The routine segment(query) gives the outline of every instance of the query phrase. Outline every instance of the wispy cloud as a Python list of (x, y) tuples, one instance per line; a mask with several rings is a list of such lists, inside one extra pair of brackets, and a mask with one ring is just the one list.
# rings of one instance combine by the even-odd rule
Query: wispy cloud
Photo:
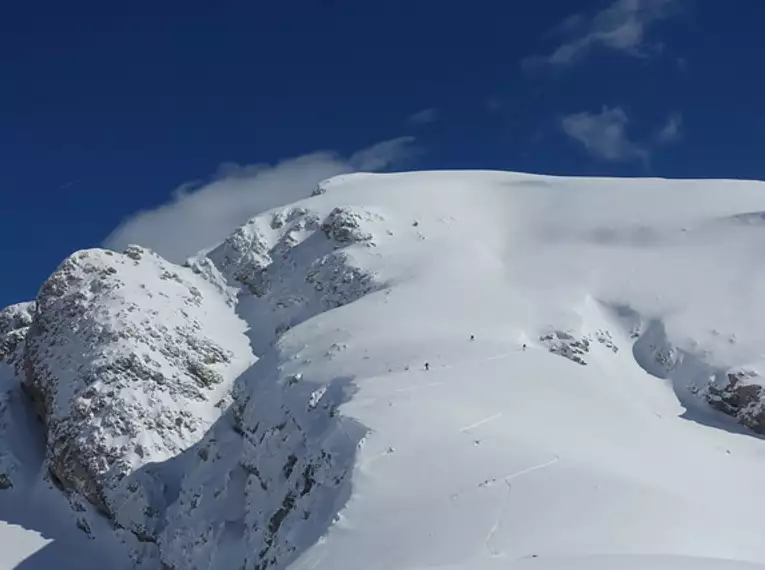
[(561, 126), (564, 132), (570, 137), (581, 143), (591, 155), (604, 160), (613, 161), (647, 160), (649, 156), (648, 150), (631, 139), (627, 131), (629, 120), (624, 110), (619, 107), (612, 108), (604, 107), (600, 113), (581, 112), (564, 117), (561, 122)]
[(259, 213), (309, 196), (311, 191), (320, 181), (335, 175), (357, 171), (376, 171), (388, 169), (408, 160), (416, 153), (413, 137), (403, 137), (379, 143), (357, 152), (346, 158), (330, 152), (317, 152), (282, 161), (275, 165), (262, 164), (244, 165), (229, 163), (221, 165), (213, 178), (205, 183), (186, 183), (172, 192), (167, 203), (154, 209), (140, 212), (126, 219), (104, 241), (104, 247), (119, 250), (130, 244), (139, 244), (150, 248), (171, 261), (181, 262), (201, 249), (218, 243), (237, 227)]
[(428, 108), (417, 112), (408, 117), (407, 122), (414, 125), (422, 125), (434, 122), (437, 117), (437, 110), (434, 108)]
[(658, 143), (667, 144), (675, 142), (681, 138), (682, 134), (682, 116), (678, 113), (673, 113), (668, 119), (664, 126), (658, 132), (657, 137)]
[(419, 149), (414, 145), (415, 137), (406, 136), (381, 142), (356, 152), (348, 160), (348, 164), (351, 169), (357, 171), (381, 171), (393, 166), (399, 166), (408, 162), (419, 154)]
[(68, 190), (76, 186), (82, 182), (84, 180), (81, 178), (76, 178), (78, 179), (74, 179), (62, 184), (56, 188), (57, 192)]
[(589, 18), (579, 14), (571, 16), (556, 28), (555, 35), (563, 35), (566, 39), (548, 55), (537, 55), (527, 58), (523, 62), (524, 67), (531, 68), (547, 65), (562, 67), (579, 62), (597, 48), (603, 48), (617, 51), (636, 57), (645, 56), (657, 48), (658, 44), (648, 44), (649, 29), (657, 23), (666, 19), (677, 12), (680, 0), (616, 0), (612, 5)]

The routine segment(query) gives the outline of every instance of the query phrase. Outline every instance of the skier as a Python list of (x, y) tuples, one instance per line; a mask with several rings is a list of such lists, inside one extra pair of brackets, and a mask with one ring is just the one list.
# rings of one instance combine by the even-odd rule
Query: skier
[(425, 370), (428, 371), (429, 371), (430, 367), (429, 363), (427, 361), (425, 364)]
[(522, 350), (525, 351), (526, 351), (527, 345), (524, 343), (522, 346)]
[(473, 341), (475, 340), (475, 335), (473, 334), (470, 335), (470, 340)]

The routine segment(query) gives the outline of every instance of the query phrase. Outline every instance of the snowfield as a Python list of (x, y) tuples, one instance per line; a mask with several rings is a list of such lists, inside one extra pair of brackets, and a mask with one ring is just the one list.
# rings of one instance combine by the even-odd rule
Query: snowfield
[[(64, 264), (43, 289), (36, 305), (12, 307), (0, 316), (0, 534), (0, 569), (83, 568), (110, 568), (249, 570), (607, 570), (739, 570), (765, 568), (765, 547), (760, 522), (765, 509), (765, 266), (760, 262), (765, 236), (765, 185), (757, 182), (562, 178), (498, 172), (421, 172), (385, 175), (355, 174), (330, 179), (304, 200), (261, 213), (223, 242), (178, 268), (139, 248), (114, 256), (93, 250), (69, 259), (79, 268), (97, 265), (96, 277), (61, 278)], [(195, 371), (206, 350), (219, 354), (215, 383)], [(156, 368), (119, 364), (134, 354), (144, 359), (163, 347)], [(167, 410), (187, 423), (160, 424)], [(31, 395), (45, 423), (35, 421)], [(61, 466), (62, 445), (73, 462)]]

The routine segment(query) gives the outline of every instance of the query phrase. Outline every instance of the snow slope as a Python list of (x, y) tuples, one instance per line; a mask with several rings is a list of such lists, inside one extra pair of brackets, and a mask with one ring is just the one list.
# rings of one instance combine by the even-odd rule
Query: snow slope
[(765, 547), (758, 524), (765, 507), (765, 442), (754, 432), (764, 426), (761, 395), (765, 339), (765, 281), (759, 256), (765, 233), (765, 185), (756, 182), (576, 179), (493, 172), (426, 172), (384, 175), (347, 175), (328, 180), (307, 200), (262, 213), (182, 271), (206, 282), (204, 294), (230, 298), (259, 361), (237, 378), (231, 405), (198, 441), (189, 440), (173, 459), (184, 465), (184, 478), (155, 525), (157, 554), (166, 568), (333, 570), (488, 570), (508, 567), (533, 570), (628, 568), (735, 570), (765, 566)]

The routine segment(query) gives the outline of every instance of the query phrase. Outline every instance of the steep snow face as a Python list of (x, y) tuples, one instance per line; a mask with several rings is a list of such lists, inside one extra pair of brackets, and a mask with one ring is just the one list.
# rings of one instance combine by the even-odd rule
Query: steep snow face
[(145, 250), (133, 246), (123, 254), (100, 250), (81, 251), (68, 258), (43, 286), (38, 297), (35, 317), (26, 335), (24, 385), (46, 426), (48, 471), (69, 494), (80, 495), (113, 520), (145, 540), (152, 540), (173, 492), (169, 478), (153, 472), (152, 465), (169, 460), (197, 442), (227, 406), (227, 396), (234, 378), (253, 362), (245, 332), (246, 327), (219, 293), (188, 270), (174, 266)]

